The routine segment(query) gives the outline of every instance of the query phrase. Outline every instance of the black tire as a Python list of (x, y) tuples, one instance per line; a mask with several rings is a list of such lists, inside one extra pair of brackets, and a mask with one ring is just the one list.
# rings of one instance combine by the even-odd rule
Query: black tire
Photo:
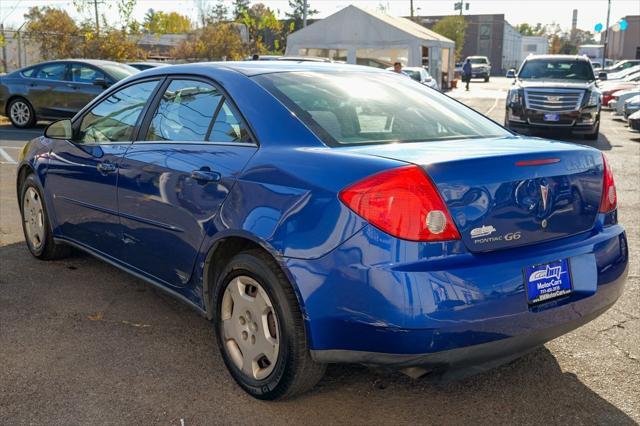
[[(13, 126), (19, 128), (29, 128), (33, 127), (36, 123), (36, 117), (35, 112), (32, 106), (29, 101), (22, 97), (18, 97), (11, 100), (7, 107), (7, 114)], [(17, 108), (22, 111), (26, 111), (28, 117), (23, 121), (14, 116), (12, 112), (13, 108)]]
[(593, 133), (583, 135), (584, 139), (589, 140), (597, 140), (599, 136), (599, 131), (600, 123), (598, 120), (598, 122), (595, 129)]
[[(29, 249), (33, 256), (41, 260), (52, 260), (66, 257), (70, 254), (71, 250), (69, 246), (55, 242), (52, 235), (52, 230), (43, 196), (43, 192), (37, 180), (33, 174), (29, 174), (25, 179), (20, 189), (20, 208), (23, 230), (25, 237), (25, 241)], [(42, 220), (44, 236), (40, 240), (40, 244), (36, 245), (28, 236), (26, 214), (24, 210), (25, 202), (25, 196), (30, 189), (33, 189), (39, 198), (42, 206)]]
[[(309, 390), (314, 387), (324, 374), (327, 365), (314, 362), (310, 355), (303, 317), (294, 290), (285, 275), (273, 259), (262, 250), (249, 250), (235, 256), (226, 266), (217, 280), (213, 293), (213, 305), (216, 309), (213, 321), (217, 342), (224, 361), (234, 380), (249, 394), (257, 399), (270, 400), (289, 398)], [(279, 350), (276, 363), (269, 375), (262, 380), (258, 380), (245, 374), (234, 363), (224, 341), (222, 314), (222, 306), (223, 296), (228, 284), (237, 276), (247, 276), (257, 281), (267, 294), (272, 303), (278, 319), (277, 323), (279, 343)]]
[(490, 77), (488, 76), (484, 78), (484, 81), (485, 83), (490, 81)]

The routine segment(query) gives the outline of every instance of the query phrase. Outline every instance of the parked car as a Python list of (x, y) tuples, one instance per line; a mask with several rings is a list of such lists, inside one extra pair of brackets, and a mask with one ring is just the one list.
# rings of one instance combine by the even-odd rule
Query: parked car
[(624, 104), (626, 100), (640, 94), (640, 88), (633, 88), (635, 89), (622, 90), (614, 93), (611, 101), (609, 101), (609, 106), (613, 111), (614, 115), (623, 115)]
[(531, 55), (525, 59), (508, 94), (506, 102), (505, 127), (521, 133), (543, 130), (552, 131), (570, 131), (593, 140), (598, 138), (600, 122), (601, 96), (589, 59), (585, 56), (565, 55)]
[(162, 66), (166, 66), (170, 64), (166, 63), (149, 61), (145, 61), (147, 62), (130, 62), (126, 64), (130, 66), (137, 69), (137, 70), (141, 71)]
[(491, 68), (491, 64), (487, 56), (471, 56), (466, 59), (470, 59), (472, 70), (472, 78), (482, 78), (486, 82), (490, 81)]
[[(426, 86), (439, 91), (438, 83), (432, 77), (425, 68), (421, 67), (403, 67), (402, 70), (407, 75), (414, 80)], [(393, 67), (388, 67), (387, 70), (389, 71), (393, 71)]]
[(640, 109), (640, 94), (635, 96), (628, 99), (624, 102), (623, 111), (622, 115), (626, 121), (629, 117)]
[(591, 61), (592, 66), (594, 70), (594, 72), (599, 72), (602, 68), (602, 64), (598, 62)]
[(628, 246), (625, 231), (618, 222), (616, 191), (612, 171), (601, 151), (580, 145), (517, 136), (475, 111), (442, 94), (388, 71), (349, 65), (250, 61), (180, 65), (153, 69), (115, 85), (80, 111), (74, 118), (55, 122), (21, 151), (16, 181), (27, 247), (37, 259), (52, 259), (64, 256), (72, 245), (167, 291), (211, 320), (223, 359), (233, 378), (248, 393), (260, 399), (285, 398), (312, 388), (322, 376), (327, 363), (360, 363), (387, 366), (417, 377), (428, 372), (445, 376), (461, 369), (479, 371), (510, 360), (597, 317), (613, 305), (622, 292), (628, 268)]
[(610, 73), (605, 81), (608, 82), (615, 80), (621, 80), (630, 75), (640, 72), (640, 64), (639, 66), (635, 66), (627, 68), (621, 71), (614, 73)]
[(516, 78), (517, 73), (516, 69), (512, 69), (514, 68), (510, 69), (509, 69), (506, 74), (506, 78)]
[(640, 65), (640, 59), (636, 59), (638, 60), (624, 60), (616, 62), (613, 66), (611, 66), (607, 67), (602, 70), (602, 73), (608, 74), (609, 73), (615, 73), (634, 66)]
[(628, 121), (629, 128), (634, 131), (639, 132), (640, 132), (640, 111), (637, 111), (629, 116)]
[(109, 61), (73, 59), (44, 62), (15, 71), (0, 78), (0, 112), (8, 117), (14, 126), (20, 128), (32, 127), (39, 120), (54, 120), (72, 116), (106, 88), (115, 83), (138, 72), (138, 70), (127, 65)]
[(621, 80), (614, 81), (601, 83), (599, 87), (602, 93), (602, 105), (607, 106), (617, 92), (636, 88), (640, 87), (640, 72), (630, 75)]

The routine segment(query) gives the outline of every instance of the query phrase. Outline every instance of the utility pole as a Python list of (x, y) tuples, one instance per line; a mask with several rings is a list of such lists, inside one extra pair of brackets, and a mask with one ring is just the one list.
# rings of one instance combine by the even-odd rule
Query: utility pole
[(460, 3), (460, 14), (458, 15), (462, 16), (463, 14), (463, 0), (461, 0)]
[(414, 4), (413, 0), (410, 0), (410, 17), (413, 22), (414, 19)]
[(607, 51), (608, 44), (609, 38), (610, 13), (611, 7), (611, 0), (608, 0), (608, 4), (607, 15), (605, 31), (606, 31), (605, 36), (603, 52), (602, 63), (602, 69), (606, 68), (605, 67)]
[(307, 25), (308, 4), (308, 2), (309, 1), (305, 0), (303, 2), (303, 27), (306, 27)]
[(7, 58), (7, 52), (6, 50), (7, 40), (5, 36), (4, 26), (3, 23), (0, 23), (0, 37), (2, 40), (2, 58), (3, 70), (1, 70), (5, 73), (8, 73), (8, 69), (7, 67), (8, 63)]
[(96, 28), (96, 33), (98, 36), (100, 32), (99, 23), (98, 3), (98, 0), (93, 0), (95, 14)]

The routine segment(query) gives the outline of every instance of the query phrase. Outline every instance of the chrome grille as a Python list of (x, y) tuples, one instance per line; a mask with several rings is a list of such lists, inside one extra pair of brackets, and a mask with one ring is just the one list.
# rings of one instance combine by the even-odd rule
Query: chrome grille
[(524, 92), (526, 107), (530, 109), (549, 112), (566, 112), (575, 111), (579, 109), (582, 103), (583, 97), (585, 92), (582, 90), (560, 89), (525, 89)]

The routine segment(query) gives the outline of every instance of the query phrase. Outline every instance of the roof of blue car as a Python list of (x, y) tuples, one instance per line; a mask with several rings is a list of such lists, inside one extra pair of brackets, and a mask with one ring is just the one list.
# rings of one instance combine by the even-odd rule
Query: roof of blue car
[[(305, 71), (336, 72), (356, 71), (359, 72), (387, 72), (389, 71), (371, 67), (338, 63), (329, 63), (305, 61), (236, 61), (195, 63), (178, 65), (174, 65), (172, 68), (178, 68), (184, 71), (190, 72), (197, 71), (204, 71), (211, 68), (224, 68), (236, 71), (248, 76), (271, 73), (282, 72)], [(168, 71), (166, 68), (162, 71)]]

